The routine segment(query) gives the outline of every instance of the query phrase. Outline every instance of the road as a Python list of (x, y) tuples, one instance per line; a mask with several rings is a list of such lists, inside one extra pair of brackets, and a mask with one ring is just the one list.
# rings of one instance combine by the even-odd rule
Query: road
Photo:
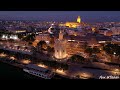
[(71, 76), (80, 75), (84, 73), (92, 77), (93, 78), (100, 79), (98, 78), (102, 75), (103, 76), (111, 76), (109, 75), (115, 76), (119, 76), (120, 74), (120, 72), (118, 71), (113, 71), (115, 70), (112, 71), (108, 70), (104, 70), (89, 68), (84, 68), (79, 65), (72, 65), (69, 67), (69, 72), (67, 73)]

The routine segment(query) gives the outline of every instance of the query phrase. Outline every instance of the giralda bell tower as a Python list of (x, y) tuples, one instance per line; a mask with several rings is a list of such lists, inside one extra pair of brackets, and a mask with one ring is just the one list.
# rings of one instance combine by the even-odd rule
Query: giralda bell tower
[(78, 16), (77, 21), (79, 23), (81, 23), (81, 20), (80, 16)]

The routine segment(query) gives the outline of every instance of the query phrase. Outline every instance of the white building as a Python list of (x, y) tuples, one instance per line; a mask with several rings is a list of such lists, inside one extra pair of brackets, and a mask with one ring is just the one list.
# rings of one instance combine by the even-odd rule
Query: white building
[(3, 34), (1, 38), (6, 40), (9, 39), (19, 40), (18, 36), (16, 35), (11, 35)]
[(113, 36), (112, 39), (112, 43), (119, 44), (120, 46), (120, 35), (115, 35), (117, 36)]
[(110, 28), (113, 33), (113, 35), (119, 35), (120, 33), (120, 27), (113, 27), (111, 28)]

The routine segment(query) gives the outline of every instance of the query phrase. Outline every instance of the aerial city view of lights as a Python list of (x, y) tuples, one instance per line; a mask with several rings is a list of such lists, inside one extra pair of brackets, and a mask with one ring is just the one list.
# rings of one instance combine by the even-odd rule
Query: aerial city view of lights
[[(0, 79), (7, 78), (13, 75), (16, 76), (20, 73), (18, 79), (26, 78), (30, 78), (43, 79), (120, 79), (120, 11), (0, 11)], [(8, 72), (10, 71), (15, 71), (16, 73)], [(9, 70), (11, 66), (14, 69)], [(5, 76), (3, 75), (5, 71)]]

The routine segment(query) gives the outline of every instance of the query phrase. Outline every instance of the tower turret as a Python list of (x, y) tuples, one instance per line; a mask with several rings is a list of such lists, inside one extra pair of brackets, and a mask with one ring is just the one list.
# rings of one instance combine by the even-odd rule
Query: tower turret
[(63, 40), (63, 33), (60, 29), (59, 38), (59, 40)]
[(78, 16), (77, 21), (79, 24), (81, 21), (81, 20), (80, 16)]

